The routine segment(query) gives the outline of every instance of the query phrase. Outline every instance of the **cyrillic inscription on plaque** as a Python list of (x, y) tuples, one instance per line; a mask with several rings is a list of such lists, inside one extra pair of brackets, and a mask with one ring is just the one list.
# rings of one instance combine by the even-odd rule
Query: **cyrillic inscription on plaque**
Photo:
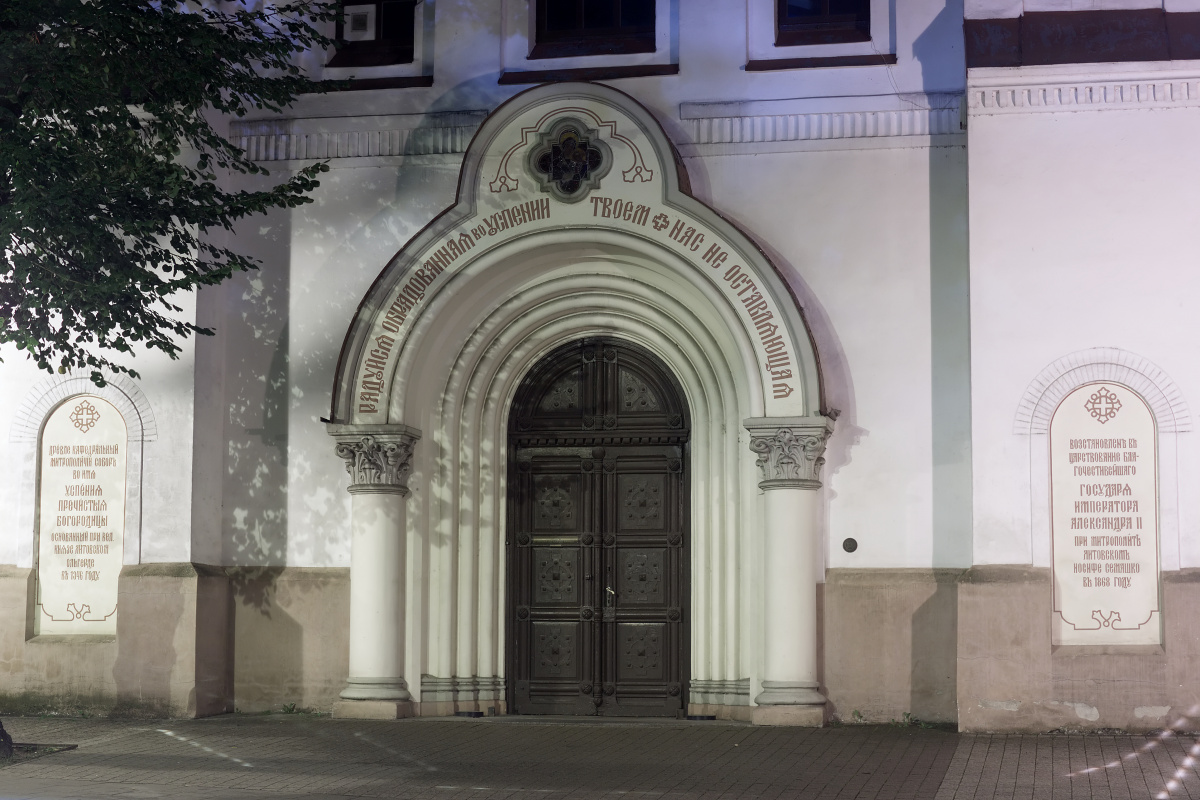
[(38, 612), (35, 626), (38, 634), (115, 634), (118, 582), (121, 567), (125, 512), (127, 428), (122, 417), (114, 406), (100, 397), (84, 395), (72, 398), (52, 412), (44, 427), (41, 440), (38, 557)]
[(1058, 406), (1050, 423), (1051, 499), (1054, 601), (1054, 644), (1077, 645), (1156, 644), (1161, 642), (1157, 470), (1157, 429), (1152, 411), (1142, 397), (1128, 387), (1113, 383), (1092, 383), (1073, 390)]

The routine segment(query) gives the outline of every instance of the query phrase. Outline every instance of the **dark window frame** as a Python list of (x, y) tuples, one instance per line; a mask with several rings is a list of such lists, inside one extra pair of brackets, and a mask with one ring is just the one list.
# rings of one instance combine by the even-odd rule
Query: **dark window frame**
[[(566, 30), (547, 30), (547, 3), (555, 0), (537, 0), (534, 4), (535, 24), (535, 43), (528, 57), (530, 60), (598, 55), (619, 55), (655, 52), (656, 25), (655, 0), (644, 0), (648, 5), (653, 20), (649, 24), (586, 29), (582, 21), (584, 0), (557, 0), (559, 2), (573, 2), (578, 4), (577, 18), (579, 23), (577, 28)], [(616, 18), (620, 20), (622, 0), (608, 0), (612, 3)]]
[[(345, 14), (339, 15), (336, 24), (335, 38), (339, 41), (337, 51), (326, 66), (331, 68), (344, 67), (362, 67), (410, 64), (414, 61), (415, 51), (416, 25), (415, 14), (419, 0), (343, 0), (342, 6), (374, 5), (376, 9), (375, 18), (375, 39), (366, 41), (344, 41)], [(396, 7), (396, 12), (401, 15), (400, 36), (383, 39), (384, 5)]]
[(795, 46), (870, 41), (870, 0), (857, 0), (858, 8), (854, 14), (834, 14), (829, 12), (830, 0), (821, 0), (826, 13), (806, 17), (787, 17), (788, 0), (776, 0), (776, 46)]

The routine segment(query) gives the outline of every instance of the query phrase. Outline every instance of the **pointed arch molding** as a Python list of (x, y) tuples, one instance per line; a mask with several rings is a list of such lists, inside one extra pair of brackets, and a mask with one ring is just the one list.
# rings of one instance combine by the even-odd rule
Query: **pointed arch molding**
[[(422, 335), (445, 329), (427, 317), (466, 313), (458, 304), (442, 300), (472, 296), (484, 286), (496, 309), (568, 270), (572, 292), (555, 298), (556, 319), (599, 314), (599, 328), (621, 334), (624, 316), (614, 310), (609, 327), (604, 325), (605, 288), (615, 285), (614, 306), (633, 295), (646, 298), (646, 317), (664, 328), (671, 298), (686, 297), (697, 300), (676, 320), (700, 342), (712, 328), (730, 345), (735, 381), (746, 392), (752, 416), (804, 416), (820, 414), (823, 406), (818, 361), (801, 310), (787, 284), (749, 237), (687, 192), (687, 178), (664, 131), (648, 111), (624, 93), (598, 84), (552, 84), (528, 90), (499, 107), (482, 125), (464, 156), (456, 202), (409, 242), (387, 264), (367, 294), (352, 321), (338, 363), (330, 420), (345, 424), (404, 423), (405, 391), (418, 377), (403, 370), (419, 361), (408, 354), (421, 349)], [(551, 128), (569, 119), (611, 159), (597, 187), (588, 182), (566, 202), (543, 190), (527, 155)], [(492, 311), (466, 303), (484, 318)]]
[(1147, 401), (1156, 419), (1160, 433), (1178, 433), (1191, 431), (1191, 415), (1182, 393), (1166, 372), (1144, 357), (1118, 348), (1092, 348), (1067, 355), (1053, 362), (1041, 371), (1028, 386), (1018, 407), (1014, 422), (1014, 433), (1028, 435), (1046, 434), (1054, 411), (1065, 396), (1077, 387), (1090, 382), (1111, 381), (1123, 384), (1137, 392)]

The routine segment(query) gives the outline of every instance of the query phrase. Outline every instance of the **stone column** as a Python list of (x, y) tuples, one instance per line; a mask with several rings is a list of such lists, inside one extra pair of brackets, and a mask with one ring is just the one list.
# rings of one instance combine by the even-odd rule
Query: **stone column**
[(413, 715), (413, 705), (403, 673), (404, 611), (407, 482), (412, 469), (413, 448), (420, 432), (402, 425), (370, 426), (329, 425), (329, 432), (337, 439), (336, 454), (344, 460), (350, 477), (352, 550), (351, 563), (348, 684), (333, 710), (336, 717), (365, 718), (399, 718)]
[(823, 724), (826, 698), (820, 693), (817, 677), (817, 636), (816, 569), (819, 552), (817, 534), (817, 504), (824, 450), (834, 422), (826, 417), (754, 418), (744, 422), (751, 435), (750, 448), (757, 456), (763, 479), (759, 485), (765, 495), (765, 653), (762, 692), (755, 697), (754, 724), (819, 726)]

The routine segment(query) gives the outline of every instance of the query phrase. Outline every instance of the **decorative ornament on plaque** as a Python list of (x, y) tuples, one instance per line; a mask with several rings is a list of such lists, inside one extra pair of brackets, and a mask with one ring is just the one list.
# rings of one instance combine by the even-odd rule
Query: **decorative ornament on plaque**
[(1087, 411), (1099, 422), (1103, 424), (1114, 418), (1123, 405), (1117, 395), (1107, 388), (1102, 386), (1096, 392), (1092, 394), (1084, 405)]
[(86, 433), (100, 420), (100, 414), (92, 404), (85, 400), (77, 405), (71, 413), (70, 418), (76, 428), (82, 433)]

